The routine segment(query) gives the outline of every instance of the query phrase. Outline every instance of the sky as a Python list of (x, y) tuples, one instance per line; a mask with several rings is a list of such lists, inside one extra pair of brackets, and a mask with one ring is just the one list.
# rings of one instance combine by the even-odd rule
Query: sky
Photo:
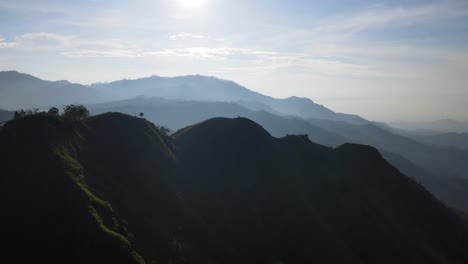
[(171, 76), (199, 74), (232, 80), (252, 90), (278, 98), (293, 96), (306, 97), (335, 111), (360, 115), (368, 119), (380, 121), (424, 121), (446, 118), (468, 121), (468, 0), (393, 0), (381, 1), (359, 0), (154, 0), (111, 1), (91, 0), (69, 1), (58, 0), (10, 1), (0, 0), (0, 70), (16, 70), (49, 80), (64, 80), (85, 84), (156, 75)]

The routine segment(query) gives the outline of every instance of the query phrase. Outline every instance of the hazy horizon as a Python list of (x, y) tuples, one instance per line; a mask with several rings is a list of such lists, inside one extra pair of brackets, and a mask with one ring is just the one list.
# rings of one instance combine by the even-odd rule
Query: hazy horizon
[(84, 84), (113, 81), (125, 78), (135, 79), (155, 75), (162, 76), (205, 75), (233, 81), (254, 91), (277, 98), (284, 98), (292, 96), (306, 97), (337, 112), (356, 114), (371, 120), (382, 121), (425, 121), (443, 119), (467, 121), (468, 84), (468, 2), (460, 0), (423, 1), (419, 0), (377, 1), (356, 0), (336, 1), (228, 1), (198, 0), (120, 1), (104, 2), (88, 0), (72, 3), (54, 0), (38, 1), (0, 1), (0, 70), (15, 70), (48, 80), (64, 80)]
[[(123, 80), (135, 80), (154, 77), (169, 78), (189, 76), (202, 76), (216, 78), (221, 80), (232, 81), (250, 90), (255, 91), (245, 86), (239, 83), (234, 80), (224, 79), (211, 75), (211, 76), (199, 74), (176, 75), (172, 76), (165, 76), (154, 74), (149, 76), (145, 76), (132, 78), (123, 78), (106, 81), (90, 83), (86, 83), (72, 82), (70, 80), (62, 79), (49, 79), (23, 72), (18, 72), (21, 74), (25, 74), (30, 75), (45, 81), (69, 81), (72, 83), (78, 84), (86, 86), (90, 86), (98, 84), (102, 84), (115, 82)], [(447, 120), (451, 120), (456, 121), (462, 123), (468, 123), (468, 120), (459, 119), (451, 118), (434, 118), (413, 120), (403, 119), (379, 120), (370, 119), (363, 115), (362, 117), (367, 119), (371, 121), (384, 122), (396, 124), (399, 123), (423, 123), (437, 121)], [(285, 99), (289, 97), (293, 97), (297, 95), (293, 95), (284, 97), (275, 97), (268, 94), (261, 93), (261, 94), (275, 98), (280, 99)], [(2, 70), (1, 72), (17, 72), (19, 71), (13, 70)], [(309, 98), (315, 103), (322, 104), (321, 102)], [(9, 110), (16, 110), (12, 109), (4, 108), (0, 107), (0, 109)], [(323, 106), (327, 107), (336, 112), (338, 112), (331, 108), (326, 105)], [(349, 114), (355, 114), (353, 113), (346, 113)]]

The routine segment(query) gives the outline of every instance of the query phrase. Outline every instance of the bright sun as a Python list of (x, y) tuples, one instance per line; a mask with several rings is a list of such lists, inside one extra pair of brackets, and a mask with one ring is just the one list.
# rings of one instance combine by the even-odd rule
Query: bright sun
[(177, 0), (183, 7), (188, 8), (195, 8), (200, 7), (205, 4), (206, 0)]

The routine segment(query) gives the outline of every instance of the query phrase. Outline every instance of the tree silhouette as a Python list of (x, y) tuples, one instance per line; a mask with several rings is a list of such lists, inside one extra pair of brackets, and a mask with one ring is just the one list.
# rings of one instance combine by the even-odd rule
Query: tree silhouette
[(55, 116), (59, 116), (59, 109), (55, 107), (53, 107), (49, 109), (47, 113), (49, 115)]
[(81, 120), (86, 118), (90, 115), (89, 111), (85, 106), (81, 105), (75, 105), (71, 104), (73, 105), (69, 105), (64, 108), (63, 116), (66, 118), (73, 120)]
[(26, 113), (22, 108), (20, 111), (15, 111), (13, 119), (16, 120), (26, 116), (27, 115), (27, 111)]
[(142, 118), (143, 118), (144, 114), (143, 112), (140, 112), (139, 116)]

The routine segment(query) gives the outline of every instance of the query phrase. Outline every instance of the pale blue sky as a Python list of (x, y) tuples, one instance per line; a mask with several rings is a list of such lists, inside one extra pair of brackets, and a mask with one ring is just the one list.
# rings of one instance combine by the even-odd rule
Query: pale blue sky
[(290, 0), (166, 0), (100, 1), (96, 0), (66, 1), (51, 0), (45, 1), (0, 1), (0, 70), (17, 70), (51, 80), (65, 79), (84, 84), (153, 75), (171, 76), (191, 74), (211, 75), (235, 81), (253, 90), (276, 97), (300, 96), (307, 97), (336, 111), (357, 114), (373, 120), (425, 120), (443, 118), (468, 119), (468, 0), (440, 1), (403, 0), (385, 1), (349, 0), (298, 1)]

